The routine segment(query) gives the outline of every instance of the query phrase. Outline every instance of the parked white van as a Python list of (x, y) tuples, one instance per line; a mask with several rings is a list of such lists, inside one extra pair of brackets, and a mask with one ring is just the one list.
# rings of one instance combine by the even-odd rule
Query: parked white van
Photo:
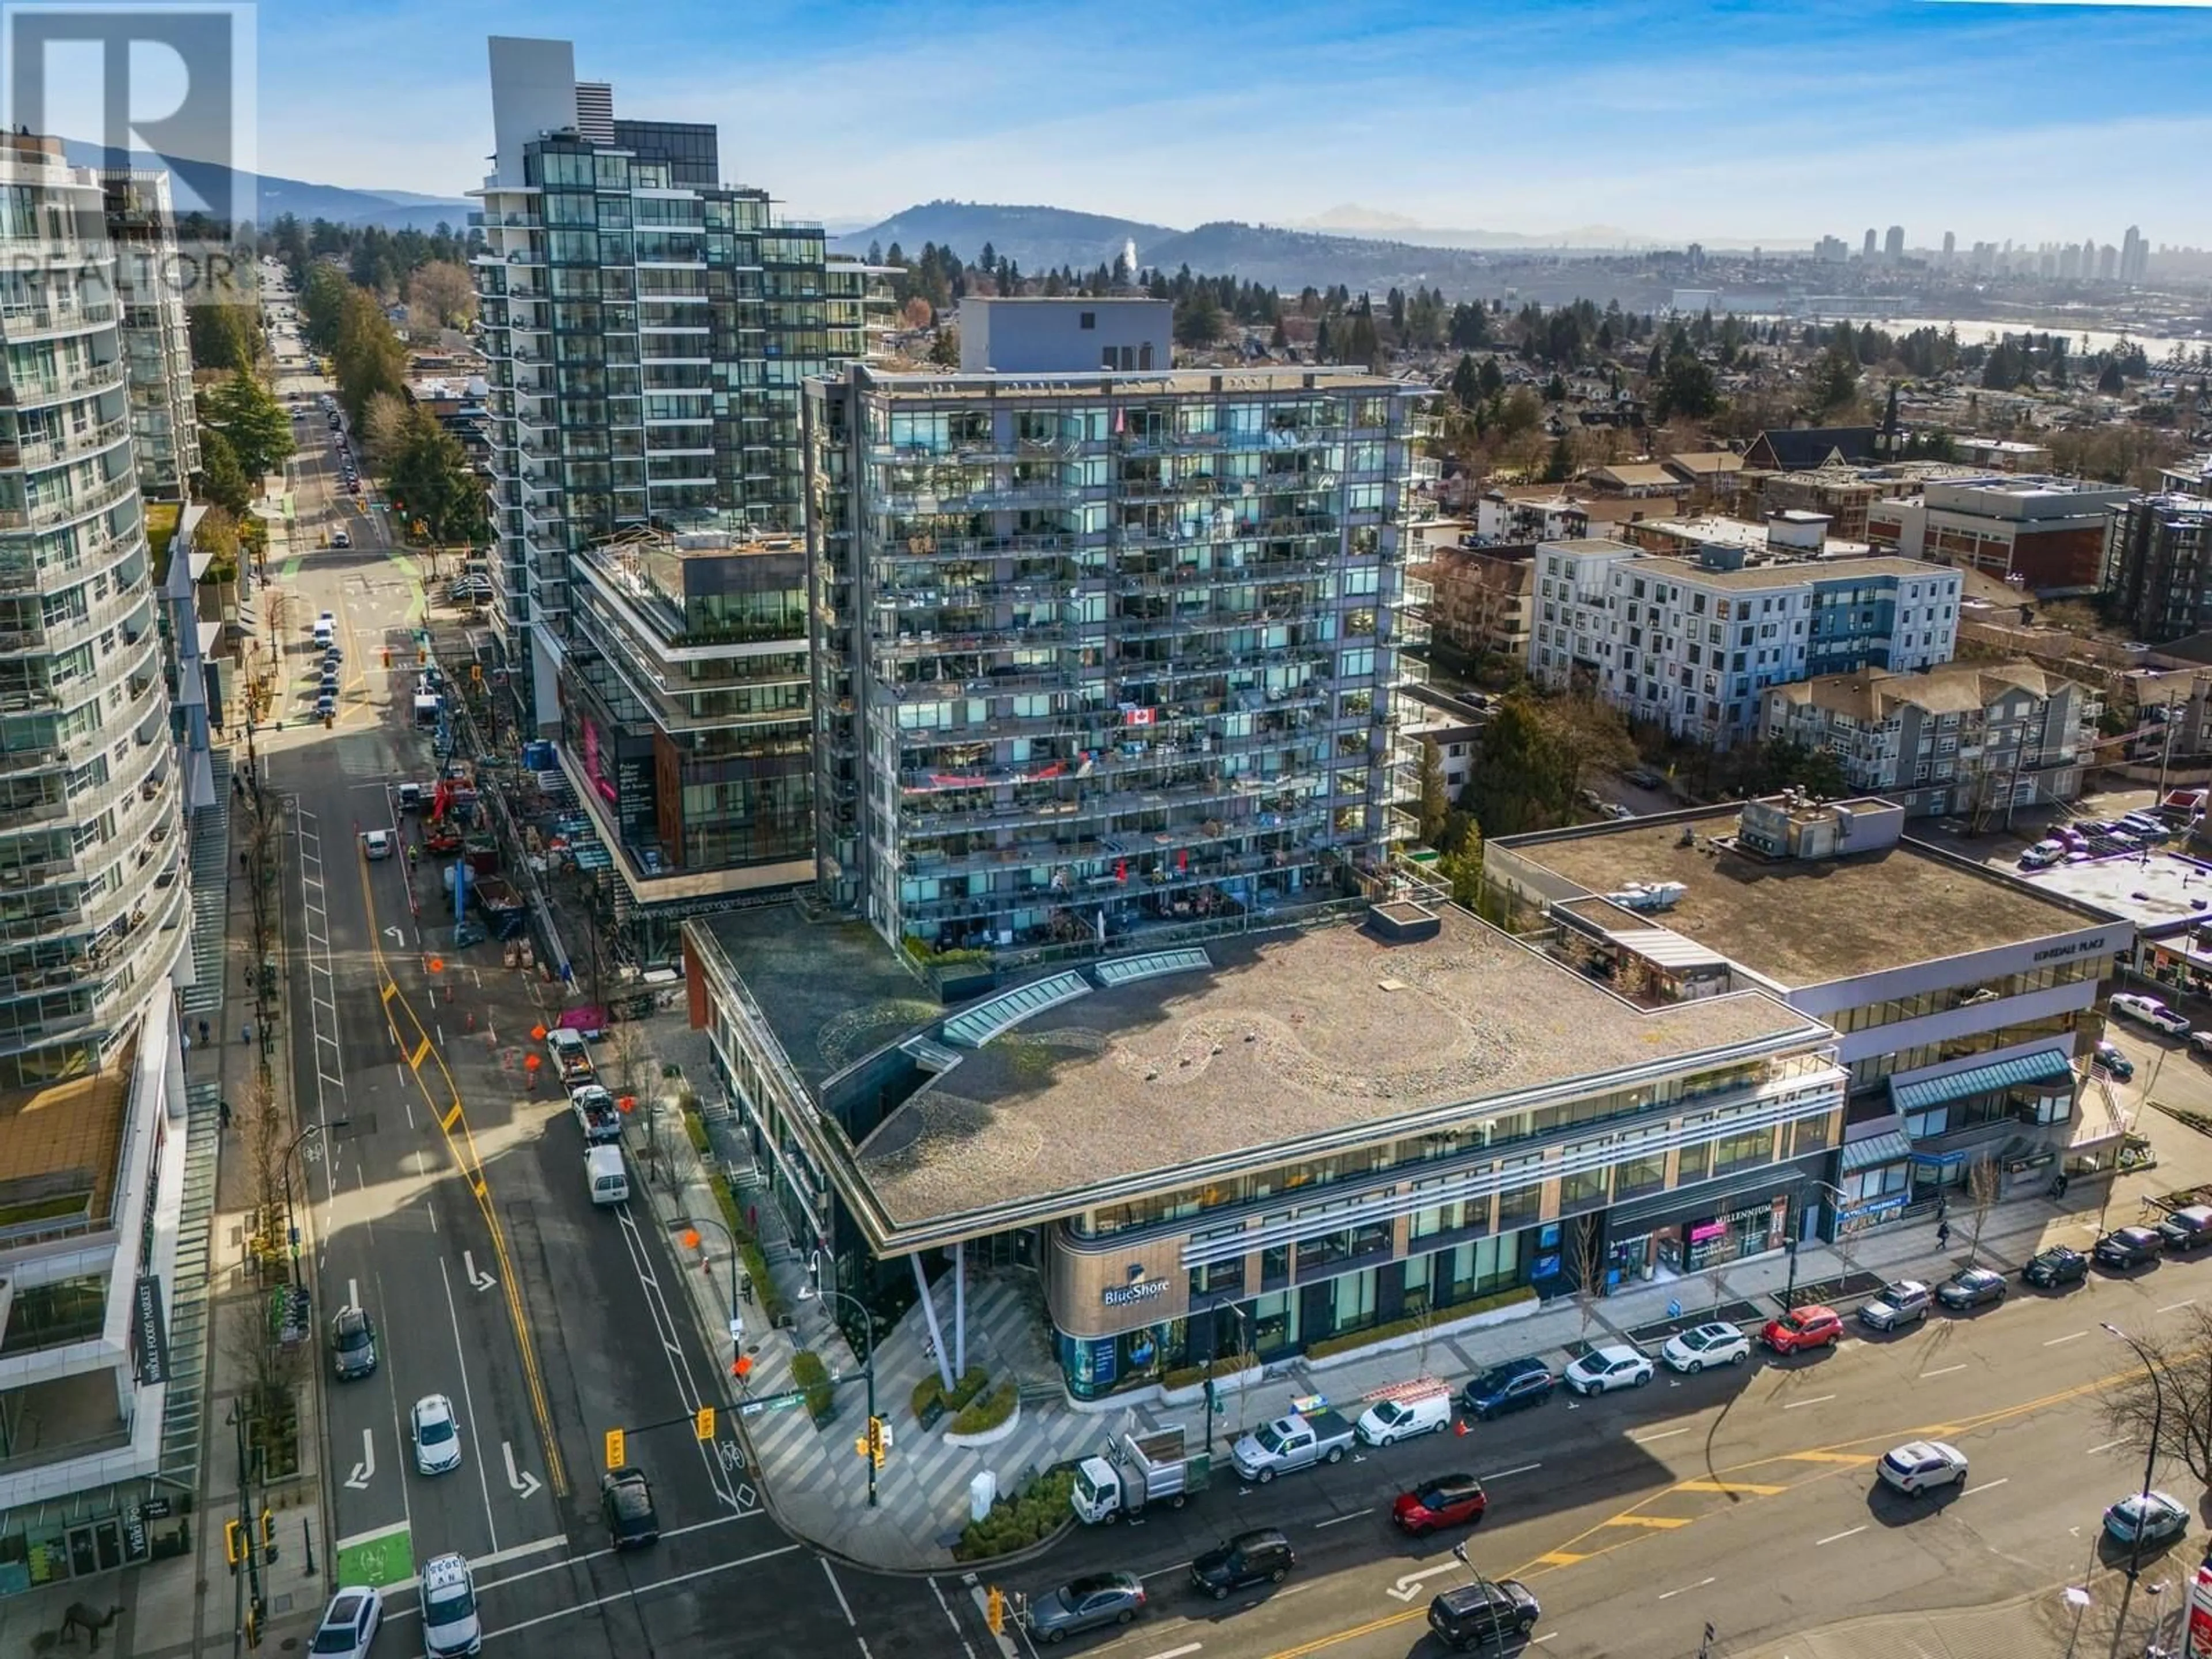
[(591, 1146), (585, 1156), (591, 1201), (596, 1205), (611, 1205), (623, 1202), (629, 1197), (629, 1186), (622, 1151), (617, 1146), (604, 1145)]
[(1449, 1385), (1439, 1382), (1430, 1387), (1407, 1390), (1377, 1401), (1359, 1417), (1355, 1426), (1358, 1437), (1368, 1445), (1384, 1446), (1403, 1439), (1446, 1430), (1451, 1422), (1454, 1401)]

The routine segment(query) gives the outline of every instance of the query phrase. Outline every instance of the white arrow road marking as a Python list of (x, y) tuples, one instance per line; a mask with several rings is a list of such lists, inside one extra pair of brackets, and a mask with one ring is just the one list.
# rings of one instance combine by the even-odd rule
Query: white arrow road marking
[(1403, 1602), (1409, 1602), (1419, 1592), (1423, 1580), (1439, 1575), (1460, 1571), (1457, 1562), (1447, 1561), (1440, 1565), (1421, 1571), (1401, 1576), (1393, 1587), (1386, 1590), (1385, 1594)]
[(348, 1290), (347, 1309), (358, 1310), (361, 1306), (356, 1279), (349, 1278), (347, 1281)]
[(502, 1450), (510, 1487), (526, 1499), (541, 1488), (542, 1483), (532, 1474), (526, 1471), (518, 1472), (511, 1443), (502, 1441)]
[(395, 942), (404, 947), (404, 935), (402, 929), (396, 925), (386, 927), (382, 931)]
[(365, 1428), (362, 1431), (363, 1459), (356, 1463), (344, 1484), (349, 1489), (366, 1490), (375, 1473), (375, 1457), (374, 1447), (374, 1431)]
[(497, 1285), (497, 1279), (488, 1273), (480, 1273), (474, 1264), (471, 1252), (464, 1250), (464, 1261), (466, 1276), (473, 1288), (479, 1291), (489, 1290)]

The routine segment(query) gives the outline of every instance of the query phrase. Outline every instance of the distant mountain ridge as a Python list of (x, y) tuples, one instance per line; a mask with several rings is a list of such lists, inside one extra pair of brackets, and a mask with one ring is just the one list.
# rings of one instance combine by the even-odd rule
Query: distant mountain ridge
[[(378, 225), (389, 229), (414, 228), (428, 232), (442, 221), (459, 231), (473, 205), (470, 201), (398, 191), (385, 193), (313, 183), (265, 173), (255, 178), (256, 200), (252, 217), (264, 227), (288, 212), (307, 222), (319, 218), (349, 225)], [(144, 152), (123, 153), (87, 141), (64, 140), (65, 156), (74, 165), (98, 167), (115, 166), (166, 168), (163, 158)], [(202, 210), (206, 203), (181, 168), (172, 168), (172, 194), (179, 213)], [(191, 168), (218, 190), (239, 176), (216, 164), (192, 163)]]

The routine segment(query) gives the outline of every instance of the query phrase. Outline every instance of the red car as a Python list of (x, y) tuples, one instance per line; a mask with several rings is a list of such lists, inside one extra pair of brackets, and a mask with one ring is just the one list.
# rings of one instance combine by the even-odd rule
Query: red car
[(1763, 1343), (1778, 1354), (1790, 1354), (1824, 1346), (1832, 1346), (1838, 1341), (1844, 1327), (1840, 1317), (1833, 1309), (1818, 1304), (1795, 1308), (1766, 1322), (1759, 1334)]
[(1438, 1476), (1396, 1498), (1392, 1509), (1394, 1521), (1411, 1535), (1419, 1536), (1441, 1528), (1479, 1523), (1486, 1510), (1486, 1497), (1478, 1480), (1469, 1474), (1450, 1474)]

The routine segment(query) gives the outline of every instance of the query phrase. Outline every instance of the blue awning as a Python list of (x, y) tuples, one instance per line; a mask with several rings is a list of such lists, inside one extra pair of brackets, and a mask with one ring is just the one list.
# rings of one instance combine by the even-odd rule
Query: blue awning
[(1887, 1132), (1863, 1140), (1845, 1145), (1842, 1153), (1842, 1170), (1846, 1173), (1905, 1160), (1911, 1155), (1912, 1145), (1909, 1136), (1901, 1130)]
[(1908, 1112), (2004, 1088), (2069, 1077), (2071, 1066), (2064, 1052), (2053, 1048), (1990, 1065), (1901, 1085), (1892, 1079), (1891, 1088), (1893, 1104), (1898, 1110)]

